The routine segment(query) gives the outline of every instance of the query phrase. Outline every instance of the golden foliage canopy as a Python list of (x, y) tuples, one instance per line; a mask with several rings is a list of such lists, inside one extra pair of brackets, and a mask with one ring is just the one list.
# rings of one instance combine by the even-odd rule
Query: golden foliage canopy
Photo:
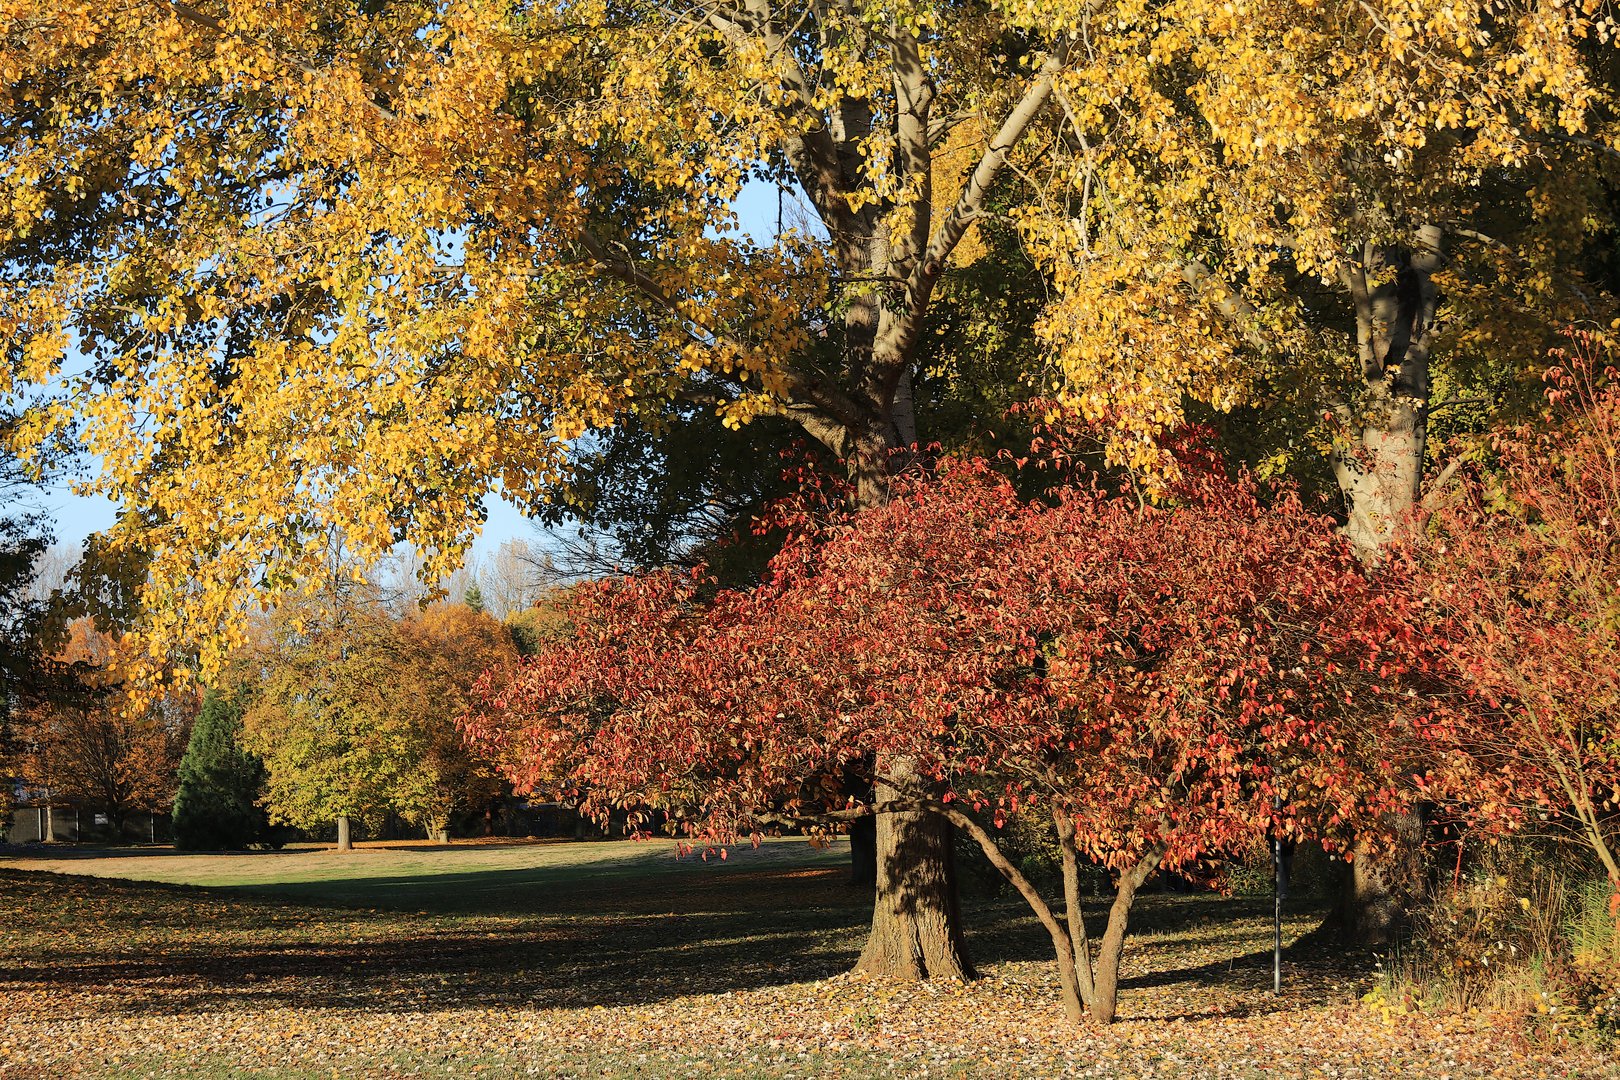
[[(0, 391), (34, 395), (17, 437), (35, 455), (63, 445), (96, 454), (104, 470), (90, 486), (125, 502), (121, 541), (153, 553), (145, 597), (153, 644), (206, 637), (205, 669), (242, 638), (250, 606), (315, 576), (332, 526), (366, 559), (407, 538), (434, 555), (423, 573), (437, 580), (460, 560), (489, 490), (537, 501), (564, 471), (570, 439), (679, 396), (708, 403), (727, 424), (780, 414), (863, 468), (916, 437), (908, 384), (928, 304), (972, 223), (994, 207), (1015, 217), (1057, 288), (1043, 323), (1069, 401), (1115, 426), (1114, 456), (1150, 468), (1152, 435), (1177, 418), (1187, 393), (1224, 407), (1254, 394), (1277, 355), (1299, 360), (1333, 332), (1295, 280), (1381, 272), (1365, 254), (1432, 221), (1479, 223), (1493, 185), (1513, 185), (1530, 212), (1510, 245), (1519, 292), (1551, 302), (1566, 236), (1593, 228), (1592, 161), (1608, 147), (1608, 89), (1595, 70), (1613, 27), (1606, 6), (1557, 0), (1171, 0), (684, 2), (385, 0), (342, 6), (319, 0), (160, 0), (129, 6), (0, 0), (0, 332), (8, 352)], [(751, 178), (803, 192), (815, 227), (759, 241), (740, 229), (732, 205)]]

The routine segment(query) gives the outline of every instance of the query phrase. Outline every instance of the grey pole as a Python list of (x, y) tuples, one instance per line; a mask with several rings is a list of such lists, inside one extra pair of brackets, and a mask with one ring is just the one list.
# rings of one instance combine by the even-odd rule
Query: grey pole
[(1280, 994), (1282, 987), (1282, 908), (1284, 887), (1283, 874), (1283, 858), (1282, 841), (1280, 837), (1274, 837), (1272, 841), (1274, 873), (1274, 916), (1273, 985), (1274, 993)]
[[(1273, 989), (1275, 994), (1280, 994), (1282, 987), (1282, 907), (1287, 884), (1285, 876), (1286, 869), (1282, 834), (1273, 827), (1272, 852), (1274, 875), (1274, 912)], [(1274, 808), (1280, 813), (1282, 806), (1282, 796), (1274, 794)]]

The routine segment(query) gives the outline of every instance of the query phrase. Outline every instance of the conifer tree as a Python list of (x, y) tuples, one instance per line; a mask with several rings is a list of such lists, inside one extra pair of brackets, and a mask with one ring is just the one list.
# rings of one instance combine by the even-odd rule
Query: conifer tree
[(239, 742), (243, 713), (240, 697), (208, 691), (179, 768), (179, 786), (172, 811), (176, 846), (184, 849), (241, 850), (265, 838), (268, 828), (265, 812), (255, 801), (264, 780), (264, 767), (259, 758), (243, 749)]

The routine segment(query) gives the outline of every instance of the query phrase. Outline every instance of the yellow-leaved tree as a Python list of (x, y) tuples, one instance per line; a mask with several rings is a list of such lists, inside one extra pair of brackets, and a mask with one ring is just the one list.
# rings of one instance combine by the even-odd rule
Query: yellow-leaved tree
[[(1435, 183), (1464, 194), (1526, 165), (1527, 132), (1543, 132), (1563, 154), (1601, 138), (1586, 41), (1608, 26), (1576, 4), (1140, 2), (1136, 0), (556, 2), (383, 0), (339, 8), (320, 0), (154, 0), (116, 9), (83, 1), (0, 0), (0, 328), (8, 353), (0, 392), (47, 384), (18, 431), (26, 447), (84, 447), (104, 463), (95, 487), (125, 502), (118, 541), (150, 554), (146, 632), (152, 641), (200, 640), (205, 670), (241, 639), (252, 606), (317, 576), (331, 527), (364, 559), (405, 538), (433, 554), (423, 574), (436, 581), (456, 564), (479, 520), (479, 499), (498, 485), (520, 502), (541, 499), (565, 469), (568, 440), (631, 413), (654, 416), (674, 397), (708, 404), (726, 424), (772, 414), (792, 421), (848, 462), (862, 503), (882, 501), (893, 451), (917, 441), (911, 381), (928, 312), (971, 224), (993, 208), (1017, 218), (1059, 289), (1045, 323), (1072, 397), (1116, 425), (1115, 456), (1150, 466), (1152, 437), (1190, 393), (1224, 404), (1256, 391), (1255, 356), (1212, 315), (1291, 314), (1298, 326), (1326, 326), (1315, 295), (1289, 300), (1288, 279), (1347, 272), (1364, 322), (1366, 383), (1388, 382), (1420, 335), (1379, 333), (1378, 305), (1432, 312), (1430, 216), (1380, 193), (1417, 190), (1418, 132), (1446, 150)], [(963, 975), (942, 827), (919, 816), (884, 814), (879, 829), (878, 903), (862, 969), (902, 976)], [(812, 223), (761, 242), (738, 229), (732, 205), (750, 178), (802, 194)], [(1272, 326), (1299, 365), (1318, 361), (1274, 315), (1244, 329), (1259, 342)], [(1347, 185), (1366, 206), (1359, 219), (1335, 223)], [(896, 787), (913, 786), (905, 760), (877, 768)], [(1405, 284), (1394, 294), (1377, 277), (1391, 266)]]
[[(96, 488), (124, 501), (123, 542), (152, 553), (144, 597), (152, 640), (200, 640), (206, 670), (243, 637), (250, 607), (318, 575), (328, 527), (339, 524), (351, 551), (374, 559), (403, 537), (434, 553), (424, 574), (442, 578), (478, 526), (480, 498), (498, 484), (519, 501), (539, 499), (561, 474), (570, 438), (680, 396), (708, 403), (727, 424), (771, 413), (790, 419), (850, 463), (864, 502), (882, 500), (891, 451), (916, 441), (909, 385), (925, 314), (950, 258), (1014, 156), (1040, 157), (1029, 138), (1071, 56), (1086, 3), (1050, 3), (640, 3), (381, 0), (351, 9), (316, 1), (160, 0), (128, 7), (0, 2), (0, 253), (0, 331), (8, 345), (7, 386), (54, 383), (61, 391), (29, 409), (20, 437), (35, 447), (66, 441), (101, 458)], [(962, 975), (941, 830), (928, 820), (887, 820), (869, 970), (914, 975)], [(749, 178), (801, 191), (815, 224), (758, 243), (737, 228), (731, 206)], [(885, 769), (904, 783), (906, 762)]]

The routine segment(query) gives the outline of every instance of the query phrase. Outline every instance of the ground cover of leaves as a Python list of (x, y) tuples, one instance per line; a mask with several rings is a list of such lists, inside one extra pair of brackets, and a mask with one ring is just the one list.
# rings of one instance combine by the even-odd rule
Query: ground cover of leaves
[[(315, 1077), (478, 1076), (616, 1077), (1319, 1076), (1620, 1076), (1620, 1061), (1594, 1048), (1532, 1048), (1491, 1015), (1386, 1017), (1358, 1002), (1370, 975), (1330, 953), (1297, 950), (1289, 957), (1287, 994), (1270, 995), (1268, 905), (1234, 898), (1148, 896), (1127, 959), (1120, 1023), (1102, 1032), (1065, 1025), (1045, 941), (1016, 905), (983, 897), (967, 913), (982, 978), (968, 985), (901, 986), (849, 976), (870, 908), (863, 890), (850, 887), (838, 856), (784, 841), (720, 861), (680, 863), (652, 845), (580, 844), (238, 856), (130, 856), (100, 859), (0, 858), (0, 1076)], [(211, 882), (212, 888), (42, 872), (39, 868)], [(1315, 924), (1306, 911), (1289, 919), (1291, 939)]]

